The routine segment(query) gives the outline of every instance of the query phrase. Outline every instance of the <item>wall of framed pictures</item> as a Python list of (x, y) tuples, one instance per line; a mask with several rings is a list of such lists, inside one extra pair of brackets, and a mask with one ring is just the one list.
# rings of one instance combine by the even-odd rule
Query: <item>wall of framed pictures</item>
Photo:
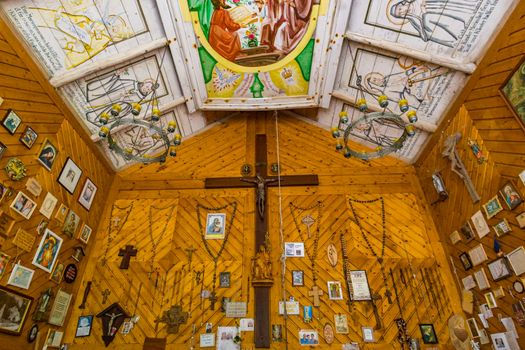
[[(33, 348), (34, 344), (27, 344), (28, 332), (38, 320), (39, 338), (39, 348), (43, 347), (48, 330), (63, 332), (63, 327), (51, 326), (46, 322), (51, 317), (58, 317), (52, 309), (56, 296), (62, 293), (74, 295), (81, 286), (80, 278), (74, 283), (68, 284), (63, 281), (64, 266), (73, 263), (77, 263), (79, 273), (85, 270), (86, 262), (76, 262), (72, 257), (76, 246), (82, 246), (87, 253), (91, 252), (91, 243), (98, 227), (98, 219), (104, 210), (104, 200), (109, 191), (113, 176), (111, 169), (89, 138), (85, 137), (77, 122), (70, 116), (56, 93), (48, 83), (4, 22), (0, 19), (0, 98), (0, 190), (0, 287), (2, 291), (0, 306), (12, 307), (13, 300), (18, 301), (20, 318), (12, 326), (2, 320), (0, 330), (0, 342), (21, 349)], [(56, 215), (59, 211), (76, 214), (73, 219), (68, 220)], [(61, 311), (66, 323), (69, 316), (67, 308)], [(68, 158), (75, 162), (76, 168), (68, 162)], [(7, 166), (11, 172), (3, 170)], [(58, 181), (63, 172), (63, 180)]]
[[(523, 157), (525, 153), (525, 129), (501, 90), (523, 61), (525, 46), (524, 22), (518, 19), (525, 13), (523, 3), (495, 42), (488, 55), (480, 64), (480, 75), (471, 81), (471, 89), (459, 111), (450, 119), (450, 123), (443, 131), (444, 136), (427, 146), (416, 166), (428, 203), (432, 203), (437, 197), (430, 178), (433, 171), (440, 170), (449, 194), (448, 201), (432, 206), (432, 214), (446, 248), (447, 255), (451, 257), (462, 283), (457, 285), (458, 290), (468, 289), (479, 303), (474, 305), (473, 314), (467, 314), (467, 318), (474, 318), (488, 337), (479, 336), (474, 339), (480, 341), (505, 331), (505, 326), (494, 315), (513, 320), (520, 338), (525, 337), (524, 328), (518, 326), (517, 312), (522, 310), (523, 296), (524, 271), (521, 267), (525, 261), (525, 242), (523, 216), (525, 209), (522, 199), (525, 195), (524, 177), (522, 173), (525, 168)], [(451, 169), (450, 162), (442, 157), (441, 152), (446, 137), (460, 131), (462, 137), (457, 146), (458, 152), (482, 200), (474, 204), (468, 194), (464, 184)], [(487, 234), (476, 234), (474, 227), (479, 226), (479, 221), (486, 221), (491, 231)], [(469, 141), (476, 142), (484, 159), (481, 163), (474, 153)], [(471, 237), (462, 233), (465, 226), (472, 227), (474, 233)], [(474, 267), (469, 267), (469, 259), (475, 259)], [(514, 50), (519, 54), (511, 55)], [(484, 319), (479, 318), (480, 313)]]

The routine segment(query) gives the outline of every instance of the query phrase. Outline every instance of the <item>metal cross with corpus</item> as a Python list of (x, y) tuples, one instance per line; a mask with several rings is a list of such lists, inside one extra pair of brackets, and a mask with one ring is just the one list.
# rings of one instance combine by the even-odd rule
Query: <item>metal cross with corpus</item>
[[(256, 167), (256, 176), (242, 178), (238, 177), (208, 178), (205, 179), (205, 188), (209, 189), (214, 188), (237, 188), (256, 187), (256, 201), (255, 205), (257, 213), (255, 220), (255, 251), (257, 252), (260, 246), (265, 244), (266, 231), (268, 233), (267, 202), (267, 187), (275, 187), (279, 185), (278, 177), (274, 176), (267, 176), (267, 148), (266, 135), (259, 133), (256, 137), (255, 157)], [(260, 286), (254, 285), (255, 303), (255, 346), (262, 348), (270, 348), (270, 316), (269, 312), (270, 304), (270, 290), (271, 286)], [(280, 176), (280, 186), (304, 186), (319, 185), (318, 175), (300, 175), (296, 176)]]

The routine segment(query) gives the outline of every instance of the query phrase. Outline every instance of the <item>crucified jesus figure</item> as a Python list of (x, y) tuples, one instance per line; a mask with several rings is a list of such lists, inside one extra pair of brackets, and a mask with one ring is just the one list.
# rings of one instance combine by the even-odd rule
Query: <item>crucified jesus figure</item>
[(265, 200), (266, 184), (277, 181), (277, 179), (266, 179), (262, 178), (258, 173), (255, 179), (247, 179), (241, 178), (240, 180), (244, 182), (253, 183), (257, 185), (256, 201), (260, 218), (262, 219), (264, 218), (265, 204)]

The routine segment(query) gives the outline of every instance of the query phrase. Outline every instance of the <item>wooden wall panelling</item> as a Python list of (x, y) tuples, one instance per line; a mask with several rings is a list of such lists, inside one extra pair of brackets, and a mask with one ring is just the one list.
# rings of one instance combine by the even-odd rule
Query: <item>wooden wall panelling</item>
[[(39, 207), (48, 191), (58, 198), (58, 207), (62, 202), (75, 211), (81, 218), (81, 222), (74, 237), (70, 240), (62, 234), (63, 225), (52, 216), (48, 227), (64, 239), (59, 255), (58, 260), (67, 264), (75, 261), (71, 258), (74, 247), (82, 244), (75, 238), (84, 223), (94, 229), (88, 245), (84, 248), (88, 254), (91, 250), (91, 246), (96, 240), (96, 227), (104, 206), (107, 193), (112, 181), (113, 174), (93, 151), (92, 142), (86, 143), (84, 138), (64, 116), (62, 108), (50, 94), (51, 89), (34, 64), (29, 59), (5, 24), (0, 20), (0, 96), (5, 100), (0, 107), (0, 117), (3, 118), (8, 108), (14, 109), (23, 121), (14, 135), (10, 135), (4, 128), (0, 126), (0, 141), (9, 147), (0, 161), (0, 167), (3, 169), (9, 158), (16, 157), (22, 160), (27, 168), (27, 177), (17, 183), (7, 179), (4, 170), (0, 174), (0, 182), (13, 187), (15, 195), (21, 190), (35, 200), (38, 206), (28, 221), (9, 208), (14, 196), (6, 199), (0, 204), (0, 208), (16, 219), (16, 223), (10, 234), (10, 238), (3, 244), (0, 250), (11, 256), (13, 260), (0, 280), (1, 285), (6, 285), (14, 262), (21, 259), (21, 265), (36, 270), (29, 290), (19, 290), (38, 299), (42, 291), (51, 287), (55, 293), (61, 288), (75, 295), (80, 285), (81, 275), (72, 286), (62, 282), (59, 287), (49, 279), (49, 274), (31, 264), (41, 237), (37, 236), (32, 251), (22, 254), (10, 241), (20, 227), (36, 236), (36, 228), (43, 216), (39, 212)], [(68, 193), (57, 181), (58, 176), (65, 161), (69, 155), (84, 172), (73, 195)], [(40, 165), (36, 158), (42, 144), (48, 137), (60, 151), (50, 172)], [(31, 318), (36, 306), (36, 299), (20, 337), (9, 336), (0, 333), (0, 344), (8, 344), (12, 348), (22, 349), (31, 348), (36, 344), (28, 345), (26, 341), (27, 332), (33, 323)], [(83, 208), (77, 201), (87, 176), (97, 185), (98, 191), (90, 211)], [(30, 126), (38, 133), (38, 137), (31, 149), (26, 148), (19, 139), (26, 126)], [(28, 177), (35, 177), (44, 189), (37, 199), (24, 189)], [(44, 322), (39, 323), (41, 335), (38, 345), (42, 346), (49, 326)], [(78, 266), (80, 276), (88, 264), (85, 258)], [(77, 300), (73, 299), (70, 311), (76, 307)], [(16, 290), (20, 288), (7, 286)], [(52, 327), (57, 330), (62, 327)]]
[[(477, 119), (472, 120), (466, 108), (462, 108), (445, 131), (437, 147), (422, 161), (421, 166), (417, 170), (421, 185), (429, 203), (435, 200), (436, 194), (429, 176), (436, 170), (441, 170), (450, 198), (445, 202), (432, 206), (432, 214), (444, 245), (446, 254), (452, 256), (460, 278), (470, 275), (483, 266), (487, 272), (491, 287), (489, 290), (480, 291), (477, 287), (473, 289), (476, 299), (485, 304), (484, 293), (492, 291), (499, 286), (503, 286), (506, 292), (505, 296), (497, 301), (498, 307), (494, 311), (495, 317), (488, 320), (490, 325), (488, 332), (493, 333), (505, 330), (498, 320), (498, 313), (505, 317), (511, 317), (513, 313), (511, 305), (514, 301), (508, 293), (508, 289), (516, 277), (510, 277), (498, 282), (493, 282), (487, 267), (487, 263), (496, 259), (496, 255), (493, 249), (493, 240), (496, 234), (491, 230), (490, 234), (481, 239), (476, 235), (476, 239), (468, 243), (460, 242), (455, 245), (451, 243), (449, 236), (454, 230), (459, 230), (460, 226), (467, 222), (476, 211), (481, 209), (481, 205), (485, 203), (496, 194), (505, 182), (510, 179), (514, 182), (521, 193), (525, 193), (525, 188), (518, 178), (500, 173), (501, 165), (494, 156), (495, 152), (485, 140), (482, 132), (476, 129)], [(464, 184), (450, 169), (450, 162), (441, 157), (441, 148), (444, 140), (447, 136), (459, 131), (463, 133), (463, 137), (458, 146), (459, 153), (481, 197), (480, 203), (473, 204), (466, 191)], [(523, 211), (525, 207), (521, 205), (512, 212), (506, 209), (487, 221), (490, 226), (495, 225), (499, 220), (506, 218), (511, 226), (512, 232), (498, 239), (504, 253), (508, 253), (518, 246), (524, 245), (525, 241), (521, 235), (522, 231), (517, 224), (515, 216)], [(488, 256), (488, 261), (465, 272), (459, 260), (460, 254), (471, 249), (481, 242)], [(477, 162), (466, 142), (469, 137), (479, 142), (486, 160), (482, 165)], [(524, 333), (523, 328), (517, 327), (518, 333), (521, 339)], [(458, 292), (464, 287), (459, 284)], [(472, 314), (466, 317), (477, 317)], [(475, 311), (477, 315), (477, 305)]]

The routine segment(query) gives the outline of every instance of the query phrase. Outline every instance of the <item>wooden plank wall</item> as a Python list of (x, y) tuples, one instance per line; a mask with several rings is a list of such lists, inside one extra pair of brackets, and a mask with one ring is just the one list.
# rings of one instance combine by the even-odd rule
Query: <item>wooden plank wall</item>
[[(20, 189), (40, 205), (48, 191), (58, 198), (57, 208), (62, 202), (81, 217), (81, 226), (85, 223), (94, 229), (90, 243), (84, 248), (89, 255), (92, 243), (96, 240), (96, 231), (113, 175), (112, 171), (107, 169), (105, 163), (100, 161), (90, 144), (85, 143), (83, 137), (75, 129), (75, 121), (72, 125), (64, 116), (63, 110), (54, 102), (53, 97), (48, 92), (49, 86), (43, 86), (41, 73), (34, 70), (35, 64), (27, 61), (27, 56), (20, 55), (21, 47), (16, 43), (9, 29), (0, 20), (0, 96), (5, 100), (0, 107), (0, 115), (2, 119), (8, 109), (14, 109), (23, 121), (15, 135), (10, 135), (5, 128), (0, 127), (0, 141), (9, 148), (0, 160), (0, 168), (4, 168), (9, 158), (17, 157), (27, 166), (27, 177), (21, 181), (15, 182), (8, 180), (4, 171), (0, 171), (0, 182), (14, 188), (14, 195), (0, 203), (0, 209), (8, 212), (17, 221), (8, 238), (0, 248), (1, 251), (11, 256), (12, 260), (0, 281), (1, 286), (6, 286), (14, 262), (20, 260), (23, 266), (36, 270), (30, 287), (27, 291), (16, 287), (8, 286), (37, 299), (42, 291), (52, 287), (54, 294), (61, 288), (75, 295), (80, 286), (80, 278), (74, 283), (70, 285), (63, 282), (59, 285), (49, 280), (50, 274), (30, 264), (40, 241), (35, 229), (43, 217), (36, 209), (29, 221), (8, 208)], [(83, 169), (83, 174), (74, 194), (70, 194), (56, 181), (66, 157), (70, 157)], [(28, 344), (26, 340), (27, 332), (32, 325), (31, 316), (36, 307), (34, 303), (24, 327), (22, 336), (10, 336), (0, 333), (0, 349), (7, 345), (12, 349), (32, 349), (35, 344)], [(38, 163), (36, 156), (45, 138), (49, 138), (58, 148), (59, 153), (51, 172)], [(75, 261), (71, 258), (74, 247), (81, 244), (76, 238), (70, 239), (62, 234), (62, 225), (52, 218), (48, 227), (65, 239), (58, 260), (67, 264)], [(87, 176), (98, 186), (98, 192), (89, 212), (80, 205), (77, 200)], [(11, 240), (20, 227), (36, 236), (36, 241), (31, 252), (23, 253), (13, 246)], [(31, 127), (40, 135), (31, 149), (27, 149), (19, 140), (22, 132), (27, 125)], [(28, 177), (35, 177), (44, 189), (37, 199), (25, 190), (25, 183)], [(44, 322), (39, 322), (41, 337), (39, 343), (41, 349), (49, 326)], [(86, 258), (78, 267), (81, 275), (87, 263)], [(78, 300), (73, 298), (71, 309), (76, 308)], [(60, 327), (52, 327), (56, 329), (65, 330)]]
[[(219, 297), (225, 296), (240, 301), (248, 301), (248, 318), (254, 315), (253, 290), (250, 285), (252, 256), (254, 251), (254, 189), (202, 190), (204, 177), (239, 176), (242, 163), (254, 163), (254, 133), (266, 133), (268, 137), (268, 164), (280, 158), (283, 174), (319, 173), (320, 187), (305, 187), (272, 189), (268, 193), (274, 282), (271, 294), (271, 323), (285, 325), (290, 349), (298, 349), (298, 329), (317, 329), (321, 335), (325, 322), (334, 326), (334, 314), (348, 314), (350, 334), (336, 334), (336, 342), (331, 347), (322, 340), (320, 348), (328, 349), (345, 342), (358, 341), (364, 349), (397, 349), (396, 340), (397, 330), (393, 321), (399, 314), (395, 303), (390, 305), (384, 297), (378, 304), (385, 328), (375, 333), (378, 343), (365, 345), (361, 340), (361, 325), (375, 326), (372, 308), (368, 303), (359, 303), (351, 314), (344, 301), (330, 301), (327, 297), (327, 280), (343, 281), (342, 261), (334, 269), (327, 263), (326, 248), (331, 241), (335, 244), (341, 258), (340, 234), (344, 231), (348, 244), (352, 269), (367, 269), (371, 287), (382, 296), (385, 291), (378, 264), (369, 251), (352, 217), (347, 198), (370, 199), (384, 196), (386, 209), (387, 240), (385, 253), (386, 265), (393, 270), (411, 335), (420, 338), (418, 322), (431, 322), (435, 325), (442, 348), (447, 348), (448, 334), (445, 324), (449, 316), (460, 308), (455, 289), (450, 293), (446, 286), (453, 282), (441, 246), (413, 168), (389, 158), (367, 162), (346, 159), (334, 151), (333, 140), (327, 131), (291, 117), (279, 117), (279, 148), (276, 144), (275, 119), (270, 115), (259, 114), (256, 119), (245, 114), (230, 119), (201, 134), (184, 141), (176, 158), (163, 165), (136, 166), (123, 171), (120, 181), (120, 191), (116, 196), (113, 215), (121, 218), (117, 226), (111, 227), (111, 243), (106, 252), (110, 215), (106, 214), (97, 247), (92, 274), (86, 274), (83, 281), (94, 280), (94, 286), (83, 314), (95, 314), (116, 300), (130, 312), (140, 315), (140, 321), (129, 335), (118, 334), (111, 347), (118, 348), (125, 344), (127, 349), (141, 349), (144, 337), (167, 337), (168, 349), (198, 348), (198, 341), (206, 322), (211, 322), (215, 333), (218, 326), (236, 325), (238, 320), (227, 318), (220, 309), (210, 310), (208, 299), (200, 303), (200, 287), (193, 286), (195, 275), (190, 273), (185, 249), (191, 246), (197, 249), (193, 256), (192, 270), (205, 270), (203, 289), (209, 289), (212, 283), (213, 263), (201, 240), (196, 211), (196, 203), (216, 208), (236, 200), (238, 206), (230, 238), (220, 259), (218, 271), (229, 271), (233, 275), (231, 288), (217, 288)], [(303, 208), (319, 201), (323, 203), (318, 256), (319, 285), (324, 291), (321, 308), (315, 310), (313, 323), (303, 323), (303, 316), (290, 316), (286, 322), (278, 313), (278, 303), (286, 289), (286, 297), (293, 296), (302, 305), (313, 305), (306, 292), (312, 287), (312, 276), (307, 258), (288, 258), (283, 287), (280, 273), (279, 200), (282, 206), (284, 240), (290, 241), (306, 240), (306, 250), (312, 250), (312, 239), (300, 238), (289, 207), (290, 201)], [(382, 228), (380, 209), (377, 204), (355, 204), (375, 249), (379, 251)], [(176, 335), (167, 335), (166, 325), (154, 322), (171, 305), (180, 301), (187, 312), (191, 303), (191, 316)], [(100, 321), (95, 319), (92, 335), (86, 338), (73, 338), (75, 323), (70, 323), (66, 338), (72, 349), (103, 349)], [(139, 250), (137, 257), (131, 258), (130, 270), (120, 270), (118, 252), (125, 244), (134, 244)], [(291, 271), (300, 269), (305, 273), (305, 287), (291, 287)], [(407, 287), (400, 282), (401, 272), (408, 278), (411, 265), (417, 278)], [(253, 349), (253, 333), (243, 333), (242, 349)], [(422, 272), (433, 280), (426, 283), (435, 293), (425, 291)], [(148, 278), (151, 261), (159, 273)], [(106, 304), (102, 304), (104, 288), (111, 291)], [(272, 342), (272, 349), (285, 349), (285, 343)], [(219, 242), (210, 242), (212, 251), (218, 252)], [(177, 287), (181, 273), (184, 277), (182, 291)], [(131, 205), (133, 209), (128, 220), (121, 226)], [(101, 264), (105, 256), (109, 262), (105, 267)], [(80, 310), (76, 309), (72, 319), (80, 315)], [(226, 208), (227, 216), (231, 215), (231, 208)], [(317, 219), (317, 211), (310, 213)]]
[[(441, 170), (450, 194), (448, 201), (434, 206), (432, 211), (433, 217), (444, 242), (449, 242), (444, 249), (453, 257), (461, 279), (474, 270), (464, 271), (458, 259), (459, 254), (482, 242), (490, 262), (496, 258), (493, 248), (494, 232), (480, 240), (479, 238), (467, 244), (463, 243), (452, 245), (448, 236), (466, 222), (485, 203), (496, 194), (505, 182), (511, 180), (517, 185), (520, 192), (525, 194), (525, 188), (517, 176), (525, 168), (525, 136), (524, 129), (499, 93), (500, 88), (525, 56), (525, 2), (520, 3), (484, 59), (475, 75), (476, 80), (472, 82), (472, 89), (461, 108), (440, 136), (438, 144), (426, 148), (416, 167), (419, 178), (429, 203), (436, 199), (430, 176), (435, 170)], [(481, 197), (481, 202), (476, 204), (471, 201), (462, 182), (450, 170), (450, 163), (441, 157), (441, 149), (445, 138), (456, 132), (462, 132), (463, 138), (457, 147)], [(521, 205), (513, 211), (504, 210), (488, 221), (489, 225), (495, 225), (499, 220), (506, 218), (514, 231), (499, 239), (505, 254), (525, 243), (515, 218), (525, 207)], [(503, 298), (497, 301), (498, 307), (494, 313), (496, 317), (489, 319), (489, 333), (493, 333), (504, 329), (497, 316), (513, 316), (512, 305), (513, 299), (507, 291), (516, 277), (511, 277), (494, 283), (489, 276), (492, 290), (500, 286), (504, 287), (506, 294)], [(467, 142), (468, 138), (475, 140), (481, 145), (487, 161), (481, 165), (476, 162)], [(484, 293), (475, 288), (475, 297), (480, 303), (484, 303)], [(522, 327), (517, 327), (521, 340), (525, 333)], [(481, 327), (479, 319), (477, 324)]]

